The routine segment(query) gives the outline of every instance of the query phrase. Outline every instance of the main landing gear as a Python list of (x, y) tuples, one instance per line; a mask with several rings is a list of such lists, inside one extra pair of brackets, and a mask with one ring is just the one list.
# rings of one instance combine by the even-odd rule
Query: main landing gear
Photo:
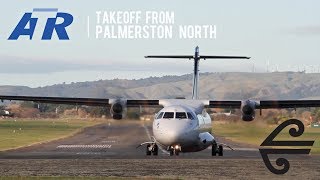
[(152, 154), (155, 156), (159, 155), (158, 154), (158, 147), (156, 143), (152, 144), (147, 144), (146, 151), (146, 155), (149, 156)]
[(218, 146), (217, 143), (214, 142), (212, 145), (212, 156), (216, 156), (218, 153), (219, 156), (223, 156), (223, 146), (221, 145)]

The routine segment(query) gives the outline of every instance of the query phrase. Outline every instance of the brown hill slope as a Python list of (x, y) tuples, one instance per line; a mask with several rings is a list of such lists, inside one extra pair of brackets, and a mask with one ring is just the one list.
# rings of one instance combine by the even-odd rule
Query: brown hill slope
[[(205, 73), (200, 75), (200, 97), (204, 99), (246, 99), (250, 98), (255, 99), (308, 99), (320, 97), (320, 74), (314, 73), (307, 74), (286, 72), (276, 73), (243, 73), (234, 72), (230, 73)], [(189, 98), (191, 97), (192, 77), (189, 73), (188, 75), (178, 76), (152, 77), (144, 79), (134, 80), (122, 80), (118, 79), (112, 80), (104, 80), (89, 82), (81, 82), (69, 84), (61, 84), (50, 86), (35, 88), (31, 88), (23, 86), (0, 86), (0, 95), (29, 95), (52, 96), (81, 97), (115, 98), (115, 97), (152, 99), (157, 98), (171, 98), (183, 96)]]

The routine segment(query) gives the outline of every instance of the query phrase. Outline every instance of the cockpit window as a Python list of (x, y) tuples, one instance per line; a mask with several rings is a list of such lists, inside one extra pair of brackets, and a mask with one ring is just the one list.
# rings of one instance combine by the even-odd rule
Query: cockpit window
[(189, 119), (194, 120), (195, 119), (193, 115), (189, 112), (187, 112), (188, 118)]
[(156, 118), (157, 119), (163, 118), (162, 117), (164, 113), (165, 112), (161, 112), (161, 114), (160, 112)]
[(168, 118), (166, 119), (170, 118), (174, 118), (174, 112), (165, 112), (163, 118)]
[(185, 112), (176, 112), (176, 118), (179, 119), (186, 119), (187, 117)]

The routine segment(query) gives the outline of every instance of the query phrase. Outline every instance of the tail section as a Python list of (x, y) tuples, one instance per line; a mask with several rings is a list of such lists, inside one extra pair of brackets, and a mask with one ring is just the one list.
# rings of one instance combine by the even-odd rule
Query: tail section
[(198, 46), (195, 48), (194, 63), (193, 80), (192, 95), (192, 99), (198, 99), (198, 89), (199, 73), (199, 62), (200, 58), (199, 53), (199, 48)]
[(192, 93), (192, 99), (198, 99), (198, 95), (199, 91), (198, 90), (199, 72), (199, 63), (200, 59), (250, 59), (250, 57), (240, 56), (200, 56), (199, 52), (199, 48), (198, 45), (195, 49), (195, 51), (194, 56), (190, 55), (161, 55), (149, 56), (145, 56), (145, 58), (169, 58), (182, 59), (180, 58), (187, 59), (193, 59), (194, 61), (193, 82)]

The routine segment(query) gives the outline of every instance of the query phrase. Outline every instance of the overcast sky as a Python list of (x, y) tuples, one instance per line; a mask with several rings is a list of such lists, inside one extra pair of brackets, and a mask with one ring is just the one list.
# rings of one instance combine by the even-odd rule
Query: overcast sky
[[(59, 0), (30, 0), (26, 1), (12, 0), (7, 2), (1, 12), (0, 47), (0, 85), (24, 85), (34, 87), (66, 82), (88, 81), (102, 79), (125, 78), (137, 78), (170, 74), (183, 74), (192, 72), (192, 62), (185, 60), (147, 60), (142, 57), (151, 54), (193, 54), (195, 46), (200, 45), (200, 53), (208, 55), (243, 55), (252, 57), (251, 61), (219, 60), (209, 60), (201, 62), (199, 69), (203, 72), (228, 71), (244, 71), (248, 72), (252, 70), (252, 64), (254, 60), (256, 70), (262, 72), (266, 70), (266, 61), (270, 61), (270, 70), (278, 66), (279, 70), (297, 70), (299, 65), (302, 70), (302, 65), (320, 65), (319, 57), (320, 33), (320, 1), (312, 0), (301, 1), (297, 0), (281, 0), (257, 1), (253, 0), (233, 1), (229, 0), (223, 1), (205, 0), (201, 1), (171, 0), (153, 1), (147, 0), (131, 1), (119, 0), (115, 1), (107, 0), (94, 1), (74, 0), (65, 1)], [(159, 11), (163, 10), (175, 12), (175, 25), (194, 24), (211, 24), (217, 26), (217, 39), (192, 39), (184, 40), (176, 38), (165, 40), (142, 39), (134, 40), (124, 40), (96, 39), (87, 37), (87, 17), (94, 18), (96, 11), (111, 11), (113, 10)], [(19, 39), (18, 41), (8, 41), (7, 39), (25, 12), (31, 12), (33, 8), (59, 8), (59, 11), (67, 12), (73, 15), (75, 21), (68, 27), (69, 41), (59, 41), (55, 39), (49, 41)]]

